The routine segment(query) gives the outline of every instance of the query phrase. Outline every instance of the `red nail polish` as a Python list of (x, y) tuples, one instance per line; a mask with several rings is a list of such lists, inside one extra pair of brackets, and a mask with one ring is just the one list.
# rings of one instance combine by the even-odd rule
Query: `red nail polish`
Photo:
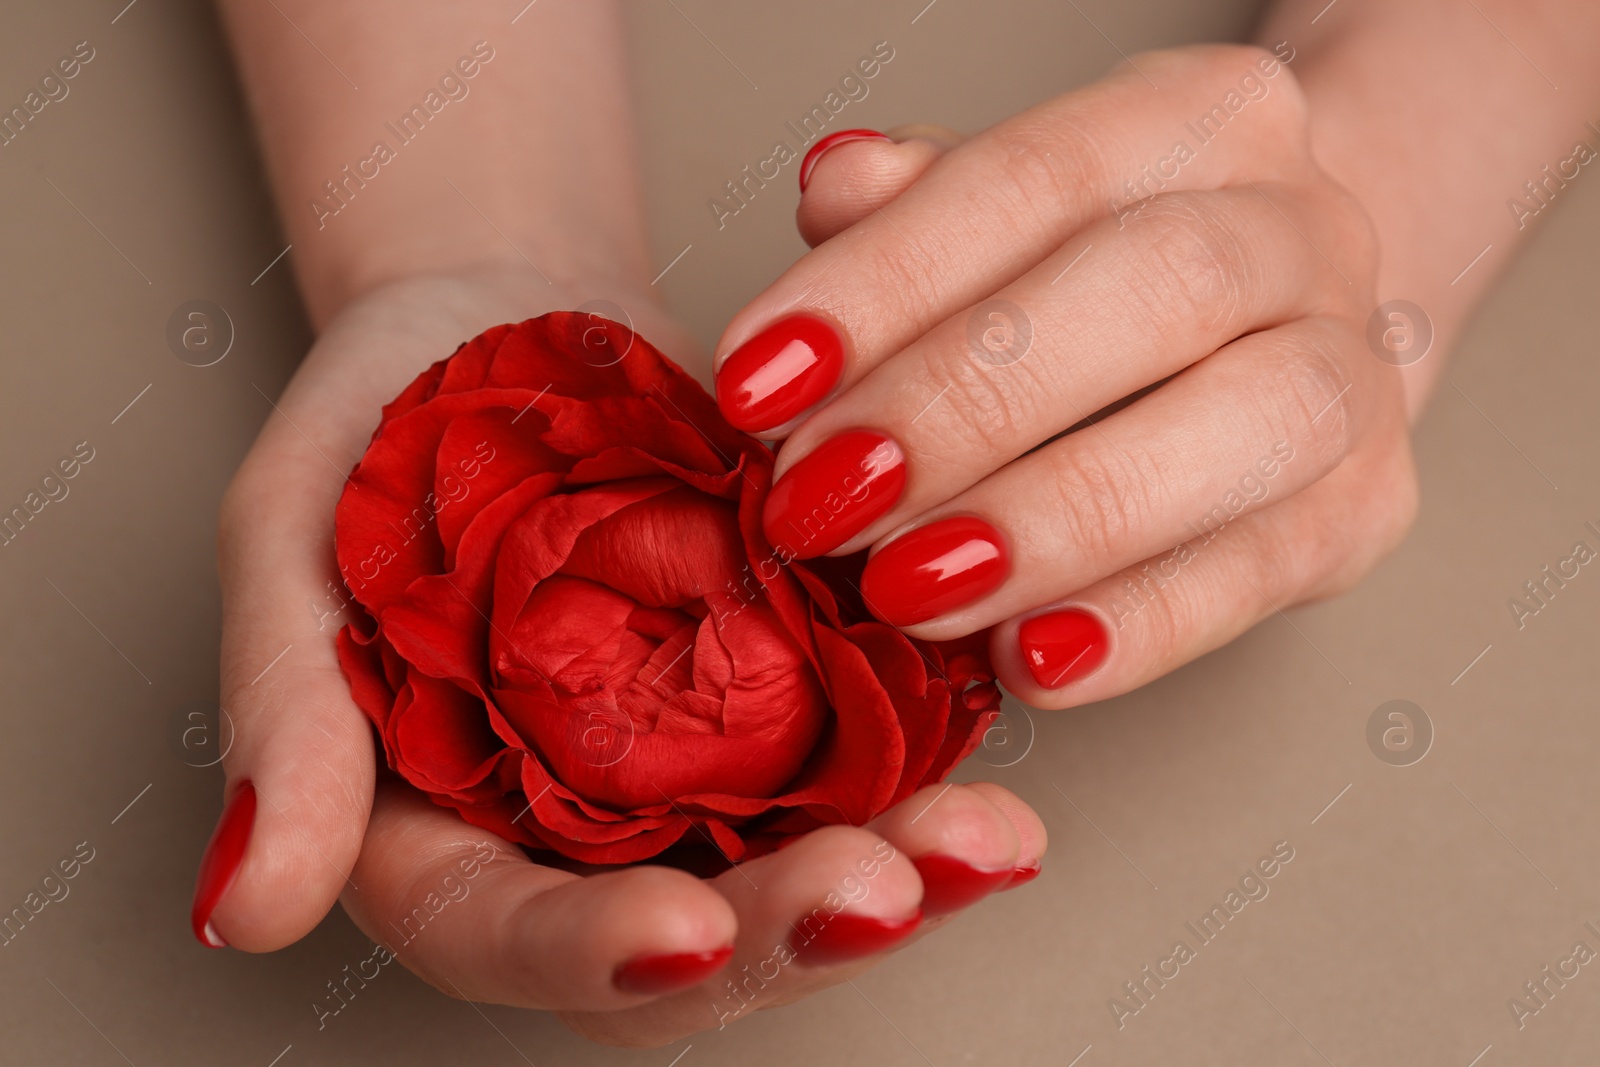
[(736, 349), (724, 363), (715, 380), (718, 405), (729, 422), (742, 431), (753, 432), (780, 426), (819, 402), (837, 385), (844, 367), (843, 343), (833, 325), (813, 315), (797, 314), (775, 322)]
[(252, 831), (257, 805), (256, 793), (250, 781), (243, 781), (226, 807), (202, 856), (197, 878), (191, 917), (192, 931), (202, 943), (214, 948), (226, 947), (226, 943), (210, 924), (211, 916), (234, 880), (245, 854)]
[(938, 854), (930, 854), (912, 860), (923, 881), (924, 893), (921, 907), (924, 914), (934, 916), (963, 909), (1001, 888), (1013, 879), (1015, 871), (1010, 867), (986, 871), (954, 858)]
[(1024, 660), (1037, 684), (1046, 689), (1059, 688), (1090, 673), (1104, 661), (1109, 645), (1108, 634), (1096, 616), (1080, 609), (1067, 609), (1032, 617), (1019, 626), (1018, 638)]
[(1033, 864), (1015, 867), (1009, 881), (1001, 888), (1006, 891), (1028, 883), (1037, 878), (1042, 871), (1042, 865), (1036, 860)]
[(866, 606), (881, 619), (895, 626), (906, 626), (928, 620), (992, 592), (1003, 583), (1009, 572), (1008, 554), (999, 531), (983, 519), (961, 515), (924, 525), (894, 540), (869, 559), (860, 583)]
[(891, 509), (903, 492), (907, 478), (904, 453), (894, 441), (879, 433), (857, 429), (827, 440), (786, 472), (772, 488), (764, 507), (763, 526), (772, 546), (786, 548), (795, 558), (810, 558), (826, 554), (861, 532)]
[(803, 194), (809, 183), (812, 171), (819, 159), (830, 149), (844, 143), (863, 140), (892, 140), (884, 134), (870, 129), (853, 129), (834, 133), (821, 139), (812, 146), (803, 159), (799, 174), (799, 186)]
[(732, 957), (734, 948), (730, 945), (712, 951), (639, 956), (617, 967), (613, 980), (616, 988), (625, 993), (659, 995), (700, 984), (722, 969)]
[(788, 945), (798, 958), (809, 965), (822, 966), (846, 962), (881, 952), (901, 942), (919, 927), (923, 916), (920, 910), (907, 919), (883, 919), (847, 913), (829, 914), (826, 909), (818, 908), (827, 919), (819, 923), (816, 911), (800, 921), (788, 939)]

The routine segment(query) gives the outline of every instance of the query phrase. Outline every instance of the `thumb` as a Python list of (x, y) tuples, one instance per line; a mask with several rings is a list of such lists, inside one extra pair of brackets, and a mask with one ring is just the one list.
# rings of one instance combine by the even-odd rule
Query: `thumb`
[(808, 152), (801, 165), (802, 195), (796, 215), (797, 228), (805, 242), (813, 248), (888, 205), (919, 179), (940, 157), (963, 140), (961, 135), (945, 127), (908, 124), (881, 134), (868, 130), (843, 131), (818, 141)]
[(332, 513), (343, 482), (317, 453), (271, 421), (225, 497), (219, 524), (219, 565), (223, 587), (222, 706), (233, 726), (233, 742), (225, 758), (227, 806), (201, 862), (191, 920), (203, 943), (260, 952), (280, 948), (304, 936), (328, 913), (346, 884), (360, 847), (372, 803), (375, 765), (371, 725), (354, 702), (336, 659), (335, 634), (358, 608), (335, 578)]

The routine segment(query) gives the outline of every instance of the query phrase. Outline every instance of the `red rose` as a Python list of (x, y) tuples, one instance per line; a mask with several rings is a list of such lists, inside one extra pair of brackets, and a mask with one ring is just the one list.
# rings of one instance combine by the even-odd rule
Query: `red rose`
[(766, 542), (759, 520), (774, 464), (768, 448), (728, 426), (706, 391), (648, 344), (620, 325), (588, 315), (560, 313), (487, 331), (426, 371), (388, 406), (337, 507), (336, 548), (340, 571), (365, 613), (338, 635), (340, 660), (356, 701), (380, 732), (390, 767), (434, 800), (508, 839), (596, 864), (643, 860), (675, 844), (712, 842), (732, 861), (771, 847), (783, 837), (829, 823), (861, 823), (946, 773), (969, 752), (999, 700), (980, 636), (957, 644), (916, 642), (863, 612), (855, 588), (862, 559), (789, 562)]

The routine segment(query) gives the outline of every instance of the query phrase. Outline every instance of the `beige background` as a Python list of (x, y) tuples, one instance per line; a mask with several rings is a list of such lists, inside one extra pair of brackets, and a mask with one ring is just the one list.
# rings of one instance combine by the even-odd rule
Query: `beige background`
[[(212, 555), (214, 510), (222, 488), (309, 340), (287, 268), (294, 254), (252, 283), (283, 247), (213, 15), (197, 0), (8, 5), (0, 19), (0, 103), (8, 110), (73, 42), (88, 39), (98, 52), (63, 100), (0, 153), (0, 280), (7, 357), (0, 391), (0, 511), (22, 500), (49, 466), (85, 439), (96, 456), (0, 557), (6, 728), (0, 737), (0, 911), (19, 903), (55, 862), (89, 841), (96, 857), (0, 956), (0, 1059), (10, 1064), (1424, 1064), (1594, 1063), (1600, 1038), (1600, 964), (1588, 966), (1519, 1032), (1505, 1001), (1600, 921), (1600, 858), (1594, 845), (1600, 568), (1587, 568), (1520, 633), (1505, 606), (1544, 565), (1600, 524), (1600, 389), (1593, 348), (1600, 191), (1591, 177), (1537, 234), (1469, 331), (1419, 434), (1423, 515), (1408, 542), (1354, 594), (1268, 621), (1242, 641), (1128, 698), (1067, 714), (1034, 714), (1032, 748), (1014, 765), (981, 771), (1028, 797), (1053, 838), (1046, 873), (885, 966), (799, 1005), (648, 1053), (602, 1050), (568, 1036), (550, 1017), (496, 1007), (476, 1009), (391, 968), (322, 1032), (311, 1005), (344, 965), (370, 950), (341, 914), (304, 942), (268, 958), (200, 949), (186, 928), (194, 865), (219, 809), (220, 772), (187, 767), (170, 743), (175, 710), (215, 699), (219, 602)], [(914, 21), (923, 3), (637, 4), (635, 42), (656, 262), (692, 246), (661, 284), (708, 344), (726, 317), (802, 250), (792, 230), (792, 168), (719, 233), (705, 202), (861, 56), (887, 39), (897, 56), (845, 114), (848, 126), (920, 120), (974, 129), (1105, 70), (1131, 51), (1249, 32), (1251, 5), (941, 0)], [(1263, 900), (1250, 906), (1119, 1032), (1106, 1005), (1257, 859), (1286, 839), (1296, 851)], [(228, 356), (207, 369), (174, 359), (164, 339), (167, 316), (185, 299), (223, 304), (237, 328)], [(1418, 702), (1437, 731), (1420, 763), (1394, 768), (1366, 741), (1368, 718), (1392, 698)], [(517, 0), (492, 40), (514, 58), (518, 36), (537, 32), (538, 7), (512, 26)], [(1027, 719), (981, 758), (1005, 764), (1026, 748)]]

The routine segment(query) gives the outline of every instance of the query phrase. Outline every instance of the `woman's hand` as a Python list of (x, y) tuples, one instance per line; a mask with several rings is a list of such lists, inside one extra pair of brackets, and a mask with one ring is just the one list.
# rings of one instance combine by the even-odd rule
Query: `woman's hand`
[[(376, 781), (372, 727), (353, 701), (335, 656), (334, 635), (356, 608), (338, 580), (333, 554), (334, 506), (386, 403), (429, 364), (491, 325), (603, 298), (629, 308), (641, 333), (681, 360), (690, 348), (681, 330), (646, 297), (613, 289), (557, 289), (536, 275), (498, 269), (392, 283), (354, 301), (328, 324), (269, 419), (223, 501), (219, 550), (224, 599), (223, 704), (236, 730), (226, 761), (229, 807), (203, 865), (193, 917), (197, 937), (251, 951), (275, 950), (307, 934), (339, 899), (362, 930), (383, 946), (356, 969), (366, 981), (393, 958), (451, 996), (559, 1011), (582, 1033), (611, 1043), (652, 1044), (720, 1025), (844, 979), (984, 895), (1036, 873), (1046, 838), (1037, 817), (1007, 791), (991, 785), (932, 787), (861, 827), (828, 827), (708, 881), (666, 867), (642, 865), (583, 876), (531, 862), (518, 846), (468, 824), (396, 780)], [(331, 995), (320, 1009), (335, 1015), (344, 1002)]]
[(736, 425), (783, 442), (766, 519), (769, 539), (803, 557), (873, 548), (862, 589), (875, 613), (918, 637), (941, 640), (993, 625), (992, 656), (1008, 689), (1038, 707), (1067, 707), (1124, 693), (1230, 640), (1272, 611), (1347, 588), (1398, 542), (1415, 514), (1416, 491), (1400, 375), (1367, 346), (1377, 258), (1373, 229), (1361, 205), (1322, 171), (1311, 155), (1306, 102), (1282, 55), (1247, 46), (1206, 46), (1139, 55), (1097, 83), (1026, 111), (943, 153), (939, 139), (853, 140), (812, 159), (799, 223), (816, 248), (735, 317), (718, 348), (718, 400)]

